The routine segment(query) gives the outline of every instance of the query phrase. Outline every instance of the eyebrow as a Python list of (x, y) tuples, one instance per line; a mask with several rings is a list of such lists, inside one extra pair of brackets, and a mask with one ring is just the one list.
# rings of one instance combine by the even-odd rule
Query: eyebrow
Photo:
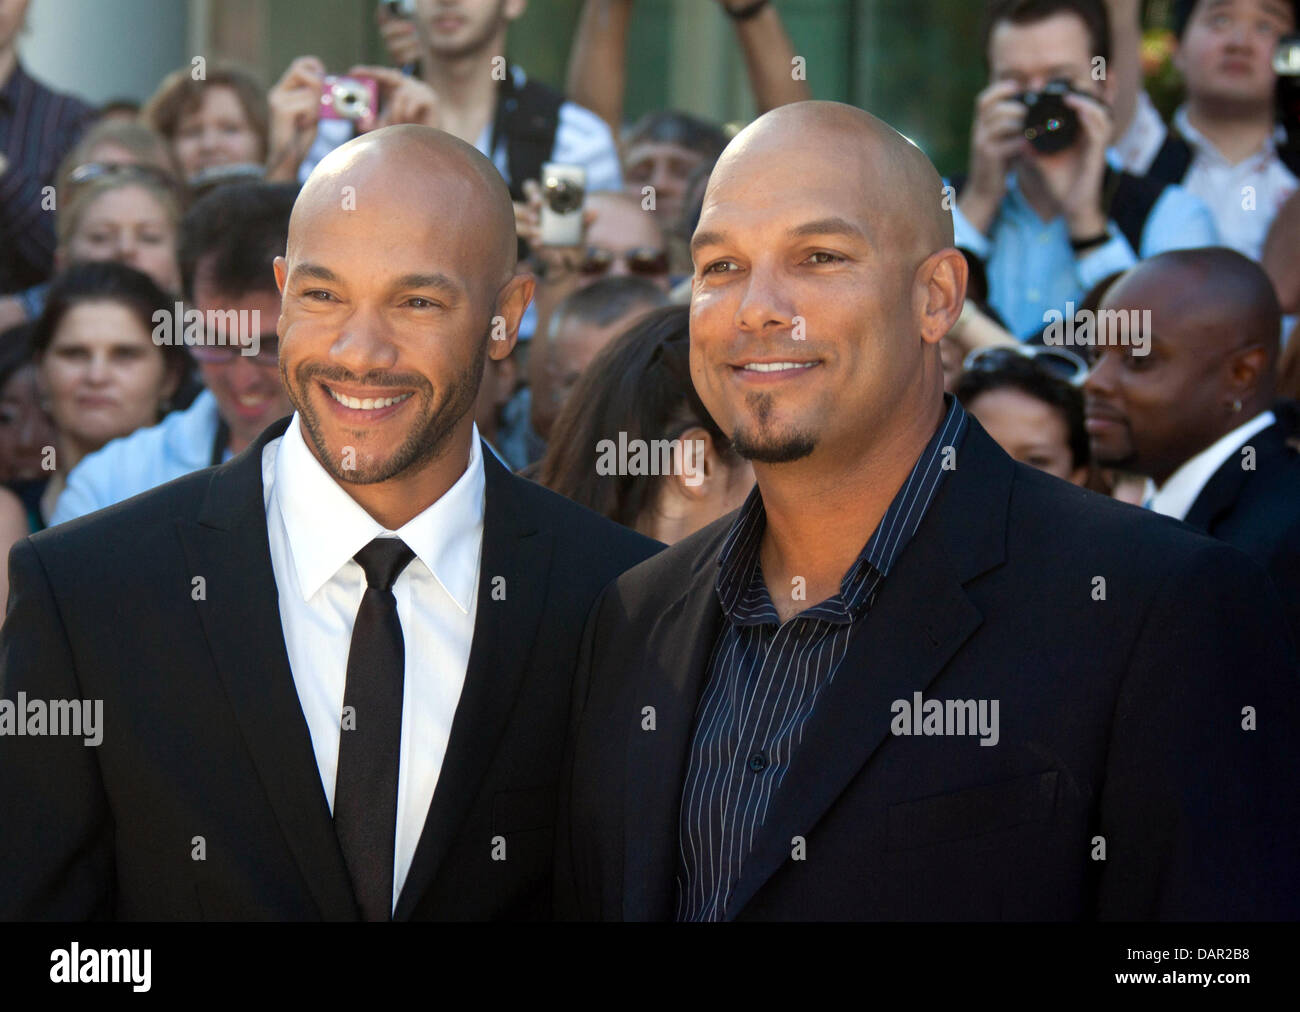
[[(410, 273), (397, 278), (391, 287), (398, 290), (417, 289), (431, 289), (440, 291), (450, 296), (461, 295), (462, 287), (444, 273)], [(331, 283), (342, 283), (337, 274), (325, 266), (309, 262), (305, 262), (295, 266), (291, 274), (291, 280), (296, 280), (301, 276)]]
[[(866, 241), (867, 237), (862, 228), (840, 217), (829, 217), (804, 223), (789, 230), (787, 235), (792, 238), (835, 234)], [(717, 231), (696, 232), (689, 247), (693, 251), (709, 245), (719, 244), (725, 241), (725, 233)]]

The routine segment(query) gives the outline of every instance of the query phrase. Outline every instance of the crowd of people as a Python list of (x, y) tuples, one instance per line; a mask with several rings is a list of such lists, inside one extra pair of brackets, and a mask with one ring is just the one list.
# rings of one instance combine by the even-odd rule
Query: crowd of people
[[(535, 284), (510, 352), (485, 357), (471, 412), (484, 449), (511, 470), (656, 542), (675, 544), (753, 501), (755, 451), (710, 414), (694, 342), (714, 276), (742, 268), (704, 255), (719, 233), (700, 230), (730, 130), (675, 109), (623, 121), (631, 0), (585, 0), (562, 93), (498, 58), (525, 0), (416, 0), (408, 14), (382, 2), (376, 12), (390, 64), (329, 69), (311, 53), (298, 56), (269, 89), (237, 65), (182, 66), (146, 101), (93, 108), (30, 77), (19, 55), (26, 0), (0, 4), (0, 566), (11, 545), (240, 454), (293, 408), (278, 350), (284, 279), (271, 265), (286, 252), (298, 194), (338, 147), (365, 133), (408, 124), (436, 128), (475, 148), (498, 170), (513, 203), (519, 274)], [(1272, 577), (1296, 643), (1300, 636), (1300, 164), (1300, 119), (1289, 77), (1300, 74), (1300, 4), (1292, 0), (1175, 0), (1171, 8), (1184, 97), (1167, 122), (1142, 88), (1140, 0), (990, 0), (982, 46), (988, 84), (973, 99), (969, 165), (934, 191), (968, 271), (961, 312), (938, 342), (954, 432), (968, 414), (1013, 458), (1064, 482), (1180, 520), (1251, 555)], [(716, 0), (731, 22), (759, 114), (811, 99), (775, 3)], [(583, 170), (578, 241), (548, 236), (557, 186), (547, 165)], [(376, 107), (356, 117), (323, 114), (332, 71), (373, 84)], [(672, 444), (671, 466), (602, 466), (602, 447)], [(158, 341), (160, 319), (180, 334), (188, 310), (200, 321), (197, 340)], [(817, 249), (785, 268), (792, 275), (837, 255)], [(1087, 317), (1092, 338), (1062, 341), (1062, 327)], [(240, 341), (216, 339), (213, 321), (240, 321)], [(710, 887), (684, 916), (710, 917)], [(1114, 321), (1134, 321), (1118, 341)]]

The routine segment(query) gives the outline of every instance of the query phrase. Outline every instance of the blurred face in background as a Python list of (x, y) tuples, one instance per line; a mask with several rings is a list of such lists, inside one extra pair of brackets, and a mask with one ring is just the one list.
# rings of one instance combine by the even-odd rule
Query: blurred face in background
[(1296, 30), (1295, 17), (1289, 0), (1200, 0), (1188, 22), (1173, 61), (1184, 77), (1188, 94), (1197, 99), (1246, 108), (1271, 107), (1276, 81), (1272, 61), (1279, 38)]
[(204, 384), (217, 399), (219, 415), (226, 421), (231, 433), (229, 448), (236, 453), (254, 440), (272, 422), (293, 412), (293, 408), (282, 386), (275, 350), (278, 346), (276, 323), (280, 313), (280, 295), (276, 290), (252, 292), (237, 297), (223, 295), (204, 277), (207, 273), (201, 261), (196, 274), (194, 290), (196, 308), (201, 312), (234, 310), (258, 313), (260, 322), (259, 355), (246, 357), (238, 348), (223, 347), (204, 348), (205, 353), (221, 356), (212, 362), (196, 358)]
[(20, 481), (37, 479), (48, 475), (41, 468), (44, 447), (54, 445), (55, 432), (50, 420), (41, 407), (35, 365), (30, 363), (17, 368), (0, 389), (0, 481)]
[(50, 414), (60, 434), (82, 454), (93, 452), (109, 441), (155, 423), (162, 403), (176, 391), (177, 377), (167, 366), (162, 350), (153, 343), (150, 328), (130, 309), (114, 301), (96, 300), (75, 304), (62, 319), (38, 364), (40, 385), (48, 399)]
[(477, 53), (494, 40), (510, 21), (520, 16), (526, 7), (526, 0), (416, 0), (415, 9), (416, 30), (422, 42), (437, 58), (454, 59)]
[(688, 181), (693, 170), (705, 160), (703, 155), (681, 145), (651, 141), (635, 143), (627, 150), (624, 160), (624, 178), (627, 192), (639, 202), (642, 198), (642, 187), (648, 185), (654, 187), (656, 213), (664, 223), (664, 228), (671, 228), (679, 219), (682, 213)]
[(642, 210), (640, 202), (624, 194), (612, 192), (602, 192), (589, 195), (586, 206), (595, 214), (587, 233), (587, 253), (577, 287), (582, 288), (603, 277), (624, 276), (635, 274), (653, 282), (667, 291), (669, 286), (669, 268), (667, 240), (656, 219), (656, 212)]
[(172, 142), (175, 155), (184, 176), (189, 180), (202, 171), (211, 167), (261, 162), (264, 157), (262, 142), (249, 119), (234, 88), (223, 85), (214, 85), (205, 89), (197, 106), (180, 115)]
[(1066, 419), (1057, 408), (1023, 391), (1009, 386), (984, 392), (967, 402), (965, 406), (1003, 449), (1016, 460), (1078, 485), (1084, 484), (1088, 470), (1086, 466), (1076, 466), (1069, 443), (1069, 427)]
[(58, 266), (79, 261), (114, 261), (126, 264), (150, 276), (166, 292), (177, 292), (180, 288), (180, 274), (177, 256), (178, 237), (176, 227), (168, 211), (148, 188), (128, 185), (109, 190), (96, 198), (82, 210), (80, 217), (59, 253)]

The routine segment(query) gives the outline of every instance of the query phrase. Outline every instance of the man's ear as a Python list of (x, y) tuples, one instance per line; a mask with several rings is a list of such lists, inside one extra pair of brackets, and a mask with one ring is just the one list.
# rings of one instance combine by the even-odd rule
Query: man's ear
[(678, 496), (689, 501), (705, 500), (713, 491), (713, 485), (719, 479), (721, 470), (717, 451), (709, 432), (701, 426), (694, 426), (684, 431), (678, 438), (680, 450), (674, 462), (676, 466), (671, 477), (671, 490)]
[(287, 262), (285, 257), (281, 256), (277, 256), (273, 261), (273, 270), (278, 290), (283, 297), (285, 284), (287, 276)]
[(1245, 402), (1253, 397), (1259, 389), (1260, 382), (1269, 366), (1270, 358), (1267, 350), (1261, 345), (1256, 344), (1244, 347), (1235, 352), (1228, 361), (1229, 377), (1229, 390), (1235, 397)]
[(969, 267), (963, 254), (955, 248), (948, 247), (931, 254), (920, 266), (915, 274), (920, 336), (929, 344), (936, 344), (949, 332), (960, 316), (964, 304)]
[(525, 311), (532, 298), (535, 286), (535, 279), (530, 273), (519, 273), (512, 276), (498, 292), (493, 318), (490, 322), (488, 349), (489, 357), (498, 361), (507, 358), (517, 343), (519, 326)]

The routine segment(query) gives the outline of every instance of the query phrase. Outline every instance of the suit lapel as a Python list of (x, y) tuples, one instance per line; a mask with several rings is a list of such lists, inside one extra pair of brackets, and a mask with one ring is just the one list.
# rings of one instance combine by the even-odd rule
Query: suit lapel
[(1251, 445), (1255, 450), (1254, 470), (1244, 468), (1240, 448), (1236, 449), (1207, 482), (1192, 504), (1184, 521), (1203, 532), (1211, 532), (1222, 515), (1233, 507), (1249, 480), (1270, 464), (1274, 456), (1286, 452), (1284, 435), (1281, 426), (1275, 423), (1244, 441), (1242, 445)]
[[(474, 635), (463, 689), (454, 717), (446, 754), (417, 848), (395, 910), (395, 920), (410, 919), (433, 879), (481, 786), (514, 703), (538, 627), (544, 604), (553, 543), (551, 535), (531, 521), (518, 497), (515, 484), (523, 481), (508, 472), (485, 444), (482, 454), (485, 476), (484, 528)], [(504, 577), (504, 599), (494, 599), (493, 579)]]
[(207, 641), (244, 740), (286, 840), (324, 920), (357, 918), (356, 906), (316, 764), (314, 750), (287, 657), (270, 554), (263, 494), (261, 457), (266, 443), (286, 431), (287, 418), (269, 427), (258, 440), (231, 461), (213, 471), (205, 502), (197, 522), (177, 520), (178, 533), (192, 574), (203, 577), (205, 599), (195, 602)]
[(971, 417), (956, 469), (948, 477), (912, 541), (907, 545), (881, 587), (878, 599), (852, 636), (846, 654), (829, 685), (824, 686), (784, 780), (774, 797), (726, 910), (732, 919), (791, 855), (793, 836), (805, 836), (890, 735), (893, 701), (925, 690), (983, 620), (962, 584), (1003, 561), (1005, 553), (1007, 507), (1014, 466)]
[[(641, 668), (632, 704), (638, 725), (629, 742), (624, 789), (625, 832), (624, 849), (623, 915), (626, 920), (665, 920), (673, 918), (681, 791), (695, 720), (696, 706), (704, 684), (709, 658), (724, 618), (715, 593), (716, 557), (722, 541), (716, 539), (698, 563), (686, 593), (667, 609), (647, 639), (649, 644), (666, 644), (663, 653), (648, 653), (649, 661)], [(645, 706), (655, 707), (655, 730), (641, 730), (642, 711)]]

